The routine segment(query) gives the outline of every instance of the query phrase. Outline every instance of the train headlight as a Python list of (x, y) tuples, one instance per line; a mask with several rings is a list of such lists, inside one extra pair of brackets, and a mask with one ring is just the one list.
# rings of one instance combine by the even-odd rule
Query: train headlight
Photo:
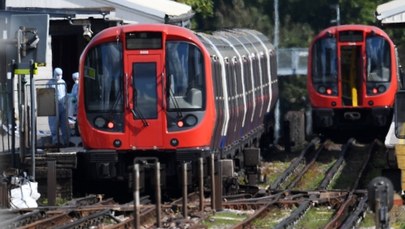
[(378, 89), (377, 88), (373, 88), (372, 91), (373, 94), (377, 94), (378, 93)]
[(96, 117), (94, 120), (94, 125), (98, 128), (104, 128), (106, 124), (106, 120), (102, 117)]
[(115, 125), (114, 124), (112, 121), (110, 121), (107, 123), (107, 127), (110, 129), (113, 129)]
[(196, 116), (192, 115), (188, 115), (184, 120), (187, 126), (193, 126), (197, 124), (197, 120), (198, 121)]
[(192, 115), (187, 115), (186, 117), (182, 119), (177, 121), (176, 125), (180, 128), (184, 127), (188, 127), (196, 125), (198, 120), (196, 116)]
[(379, 85), (378, 88), (378, 92), (381, 93), (385, 92), (386, 91), (386, 87), (383, 85)]
[(180, 119), (177, 123), (177, 126), (180, 128), (184, 126), (184, 122), (181, 120)]
[(326, 90), (327, 89), (323, 86), (321, 86), (318, 88), (318, 92), (322, 94), (325, 94)]
[(329, 95), (330, 95), (334, 92), (333, 91), (331, 88), (327, 88), (326, 90), (326, 94)]

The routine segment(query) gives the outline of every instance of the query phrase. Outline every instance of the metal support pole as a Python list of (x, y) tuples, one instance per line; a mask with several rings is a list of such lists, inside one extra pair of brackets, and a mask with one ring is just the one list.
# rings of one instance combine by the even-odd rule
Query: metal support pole
[(187, 208), (187, 163), (183, 162), (182, 167), (182, 171), (183, 189), (183, 200), (182, 198), (183, 206), (183, 217), (186, 218), (187, 218), (188, 213)]
[(0, 181), (0, 208), (8, 208), (9, 206), (9, 199), (7, 183), (5, 182)]
[(16, 126), (15, 107), (15, 103), (14, 84), (15, 74), (16, 64), (15, 60), (12, 60), (12, 62), (11, 67), (12, 65), (11, 73), (11, 77), (10, 81), (11, 83), (10, 101), (11, 111), (10, 109), (11, 115), (11, 143), (12, 149), (13, 167), (16, 168), (17, 168), (16, 149), (16, 139), (15, 132)]
[(221, 161), (220, 159), (216, 161), (217, 165), (217, 169), (215, 177), (215, 190), (216, 188), (215, 209), (217, 211), (222, 211), (222, 174), (222, 170)]
[(30, 62), (30, 94), (31, 100), (30, 98), (31, 106), (31, 116), (30, 114), (31, 120), (31, 147), (32, 167), (32, 178), (34, 182), (35, 180), (35, 169), (36, 165), (35, 165), (36, 145), (36, 122), (35, 101), (35, 95), (34, 74), (34, 62), (32, 59)]
[(18, 112), (19, 124), (18, 128), (19, 132), (19, 137), (20, 141), (19, 142), (20, 160), (24, 160), (23, 159), (25, 155), (24, 151), (25, 145), (25, 138), (24, 129), (25, 117), (24, 112), (25, 106), (24, 101), (25, 101), (23, 93), (24, 89), (23, 81), (24, 75), (18, 75), (18, 86), (17, 84), (18, 90)]
[(215, 208), (215, 175), (215, 158), (214, 154), (211, 154), (210, 160), (210, 164), (211, 172), (210, 170), (211, 176), (211, 208), (214, 212)]
[(157, 161), (155, 165), (155, 169), (156, 187), (156, 215), (157, 227), (160, 228), (162, 227), (161, 218), (161, 197), (160, 178), (160, 163)]
[(47, 162), (48, 171), (47, 172), (47, 191), (48, 205), (51, 206), (55, 206), (56, 204), (56, 161), (52, 160)]
[(134, 181), (134, 221), (134, 227), (135, 229), (139, 229), (140, 227), (140, 198), (139, 191), (140, 187), (139, 172), (139, 164), (135, 163), (135, 160), (134, 162), (134, 169), (133, 173)]
[(203, 211), (204, 209), (204, 176), (203, 161), (203, 157), (199, 158), (199, 186), (200, 204), (200, 211)]

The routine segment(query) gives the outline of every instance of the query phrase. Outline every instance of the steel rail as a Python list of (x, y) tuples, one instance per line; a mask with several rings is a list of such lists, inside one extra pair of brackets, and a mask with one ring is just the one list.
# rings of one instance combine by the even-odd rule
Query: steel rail
[(252, 223), (255, 219), (260, 217), (265, 214), (266, 214), (267, 210), (280, 199), (282, 198), (283, 194), (281, 191), (280, 193), (276, 194), (275, 198), (271, 201), (267, 203), (258, 210), (252, 215), (248, 218), (236, 225), (230, 228), (235, 229), (241, 229), (245, 228)]
[(375, 149), (376, 145), (377, 145), (375, 140), (369, 148), (366, 154), (366, 158), (362, 161), (362, 165), (358, 173), (359, 174), (356, 179), (350, 191), (349, 197), (348, 198), (340, 207), (336, 212), (334, 216), (325, 227), (329, 229), (334, 228), (339, 228), (343, 223), (350, 213), (351, 213), (349, 208), (353, 206), (357, 203), (358, 206), (360, 201), (356, 201), (356, 197), (354, 194), (359, 182), (362, 177), (368, 163), (370, 159), (372, 153)]
[(321, 141), (320, 140), (319, 138), (315, 138), (311, 140), (311, 141), (301, 152), (300, 156), (294, 161), (292, 162), (288, 168), (284, 171), (282, 175), (277, 178), (270, 186), (268, 190), (275, 190), (279, 189), (282, 183), (286, 181), (288, 177), (292, 175), (294, 171), (298, 168), (299, 164), (301, 164), (304, 159), (306, 154), (307, 154), (315, 149), (317, 144)]

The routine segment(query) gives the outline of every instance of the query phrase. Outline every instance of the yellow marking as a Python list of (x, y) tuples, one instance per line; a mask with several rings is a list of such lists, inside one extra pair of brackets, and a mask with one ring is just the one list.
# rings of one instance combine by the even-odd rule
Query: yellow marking
[[(398, 166), (401, 170), (401, 189), (404, 190), (405, 190), (405, 139), (398, 139), (398, 144), (395, 145), (395, 154), (397, 158), (397, 162)], [(400, 131), (401, 129), (401, 133), (398, 133), (402, 136), (404, 136), (405, 134), (405, 123), (400, 123), (398, 124), (401, 125)]]
[(398, 144), (395, 147), (395, 152), (397, 160), (398, 168), (401, 169), (401, 189), (404, 190), (405, 190), (405, 146), (404, 142), (405, 143), (403, 139), (400, 139)]
[(357, 89), (356, 87), (352, 87), (352, 105), (353, 107), (357, 107), (358, 106), (357, 93)]
[[(15, 69), (14, 74), (19, 75), (30, 75), (30, 69)], [(38, 71), (35, 67), (33, 70), (33, 74), (36, 75), (38, 74)]]

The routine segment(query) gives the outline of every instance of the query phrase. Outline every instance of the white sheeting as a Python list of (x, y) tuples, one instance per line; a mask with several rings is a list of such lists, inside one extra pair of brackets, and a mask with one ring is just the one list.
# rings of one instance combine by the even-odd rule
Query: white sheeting
[[(193, 12), (191, 6), (170, 0), (85, 0), (87, 1), (79, 0), (60, 0), (56, 1), (50, 0), (6, 0), (6, 7), (38, 8), (53, 8), (57, 9), (72, 8), (89, 8), (112, 7), (115, 11), (106, 16), (111, 19), (117, 19), (122, 20), (126, 23), (165, 23), (166, 17), (171, 18), (178, 18), (186, 24), (193, 15)], [(87, 17), (90, 15), (76, 15), (80, 18), (84, 16)], [(101, 15), (93, 15), (95, 18), (104, 16)]]
[(395, 1), (390, 1), (386, 3), (377, 6), (376, 12), (376, 16), (377, 20), (381, 21), (381, 24), (385, 25), (388, 24), (396, 24), (405, 23), (405, 1), (403, 0), (393, 0)]
[(39, 199), (40, 195), (38, 192), (38, 183), (36, 182), (31, 182), (29, 181), (24, 184), (16, 188), (10, 190), (10, 205), (12, 209), (30, 208), (34, 208), (38, 207), (38, 205), (36, 201)]

